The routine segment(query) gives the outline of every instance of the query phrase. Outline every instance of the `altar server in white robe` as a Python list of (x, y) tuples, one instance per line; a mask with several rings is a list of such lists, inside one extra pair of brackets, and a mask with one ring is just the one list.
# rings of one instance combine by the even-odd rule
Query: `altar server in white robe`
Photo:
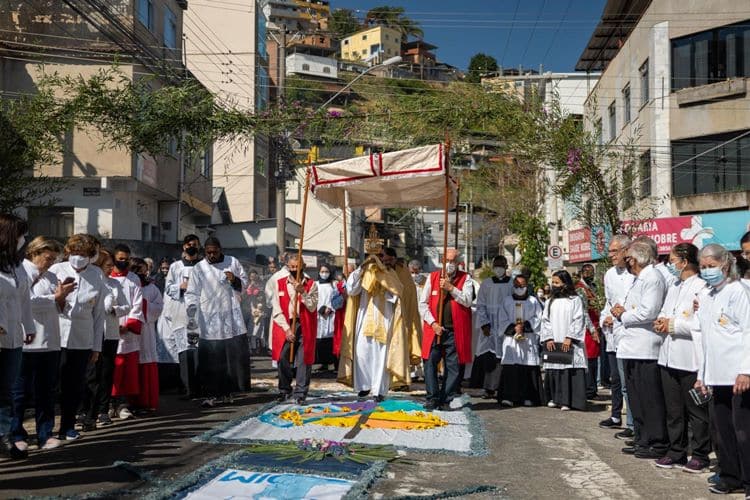
[(246, 327), (240, 305), (240, 295), (247, 286), (247, 274), (237, 259), (223, 254), (221, 244), (217, 238), (209, 237), (204, 244), (205, 259), (194, 266), (185, 295), (188, 319), (195, 318), (198, 324), (200, 339), (198, 347), (199, 353), (199, 377), (205, 390), (205, 397), (202, 407), (214, 407), (218, 399), (226, 403), (233, 403), (231, 392), (248, 390), (250, 374), (249, 346)]
[(145, 321), (139, 338), (140, 342), (139, 357), (139, 368), (141, 389), (135, 404), (140, 409), (148, 411), (158, 410), (159, 396), (159, 379), (157, 357), (156, 323), (163, 309), (163, 303), (162, 294), (154, 283), (148, 278), (146, 261), (142, 259), (131, 258), (131, 266), (141, 282), (143, 298), (143, 311)]
[(498, 398), (503, 406), (511, 407), (515, 405), (536, 406), (542, 404), (544, 398), (540, 367), (539, 351), (540, 335), (543, 307), (535, 296), (529, 294), (528, 281), (525, 276), (519, 275), (513, 281), (513, 294), (505, 298), (502, 305), (505, 319), (504, 327), (501, 327), (503, 337), (501, 358), (502, 375)]
[(490, 399), (494, 398), (501, 382), (500, 377), (501, 373), (500, 360), (502, 356), (503, 332), (508, 320), (503, 306), (505, 299), (511, 296), (513, 284), (510, 278), (506, 275), (507, 259), (503, 256), (496, 256), (493, 260), (493, 276), (484, 280), (479, 287), (476, 303), (476, 318), (475, 323), (479, 332), (476, 342), (475, 357), (472, 367), (472, 380), (476, 383), (482, 377), (482, 386), (484, 390), (483, 399)]
[(324, 265), (320, 267), (318, 272), (319, 278), (317, 285), (318, 294), (317, 307), (317, 332), (316, 355), (316, 362), (321, 365), (319, 371), (324, 372), (329, 371), (329, 365), (336, 365), (336, 360), (333, 354), (333, 341), (335, 326), (335, 319), (336, 313), (332, 301), (334, 293), (339, 294), (333, 281), (330, 267)]
[(582, 301), (575, 290), (572, 278), (566, 270), (554, 272), (551, 282), (551, 297), (546, 303), (542, 318), (541, 342), (546, 345), (547, 351), (559, 348), (564, 352), (573, 351), (573, 364), (544, 363), (545, 375), (545, 389), (549, 407), (559, 407), (564, 411), (572, 409), (586, 410), (586, 383), (585, 372), (587, 365), (584, 342), (585, 336), (585, 313)]

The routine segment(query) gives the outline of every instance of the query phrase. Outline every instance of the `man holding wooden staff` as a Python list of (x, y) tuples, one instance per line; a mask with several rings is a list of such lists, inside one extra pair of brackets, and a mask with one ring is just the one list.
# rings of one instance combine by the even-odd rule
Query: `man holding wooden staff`
[[(425, 409), (430, 410), (439, 409), (445, 404), (450, 404), (458, 395), (460, 382), (459, 375), (459, 365), (471, 362), (472, 318), (471, 306), (473, 298), (473, 283), (467, 273), (458, 270), (459, 254), (455, 248), (448, 248), (446, 254), (445, 276), (441, 270), (432, 272), (423, 289), (420, 304), (420, 311), (424, 324), (424, 332), (422, 344), (422, 357), (425, 363), (425, 377), (427, 397)], [(438, 380), (438, 365), (442, 359), (444, 363), (445, 376), (441, 387)]]
[[(312, 366), (315, 361), (315, 351), (317, 331), (317, 318), (316, 313), (318, 297), (317, 283), (307, 275), (297, 271), (304, 269), (304, 264), (297, 254), (288, 256), (287, 267), (290, 274), (277, 280), (276, 285), (273, 289), (272, 311), (273, 325), (273, 351), (279, 353), (278, 359), (279, 401), (285, 401), (293, 397), (296, 404), (301, 404), (305, 401), (309, 387)], [(293, 362), (289, 349), (293, 350)], [(293, 378), (296, 383), (293, 390), (292, 385)]]

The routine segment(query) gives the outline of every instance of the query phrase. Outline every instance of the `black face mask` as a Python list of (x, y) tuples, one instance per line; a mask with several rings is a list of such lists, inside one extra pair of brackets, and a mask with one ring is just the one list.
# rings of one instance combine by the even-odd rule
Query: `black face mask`
[(190, 246), (185, 249), (185, 253), (189, 256), (193, 257), (197, 255), (199, 250), (197, 248)]
[(137, 274), (141, 282), (141, 285), (144, 286), (148, 284), (149, 283), (148, 276), (145, 274)]
[(167, 269), (160, 269), (160, 273), (165, 276), (167, 275), (169, 270)]
[(563, 287), (556, 286), (552, 286), (551, 289), (551, 294), (554, 296), (558, 296), (562, 293), (563, 289)]
[(123, 271), (128, 269), (128, 265), (129, 265), (128, 261), (114, 261), (114, 265), (118, 270)]

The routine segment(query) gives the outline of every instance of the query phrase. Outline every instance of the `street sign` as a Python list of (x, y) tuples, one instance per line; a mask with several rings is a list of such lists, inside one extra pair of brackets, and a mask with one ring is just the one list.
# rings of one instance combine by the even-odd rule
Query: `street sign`
[(549, 245), (547, 253), (548, 261), (548, 266), (551, 270), (555, 270), (563, 268), (563, 251), (561, 247), (557, 245)]

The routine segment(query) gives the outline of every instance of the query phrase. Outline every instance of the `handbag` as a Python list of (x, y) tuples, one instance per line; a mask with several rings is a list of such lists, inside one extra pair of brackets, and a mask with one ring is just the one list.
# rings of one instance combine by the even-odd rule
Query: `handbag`
[(543, 345), (542, 356), (543, 362), (569, 365), (573, 365), (573, 349), (574, 347), (571, 343), (570, 348), (567, 352), (562, 352), (562, 343), (555, 343), (555, 350), (551, 351), (547, 350), (546, 343), (541, 345)]

